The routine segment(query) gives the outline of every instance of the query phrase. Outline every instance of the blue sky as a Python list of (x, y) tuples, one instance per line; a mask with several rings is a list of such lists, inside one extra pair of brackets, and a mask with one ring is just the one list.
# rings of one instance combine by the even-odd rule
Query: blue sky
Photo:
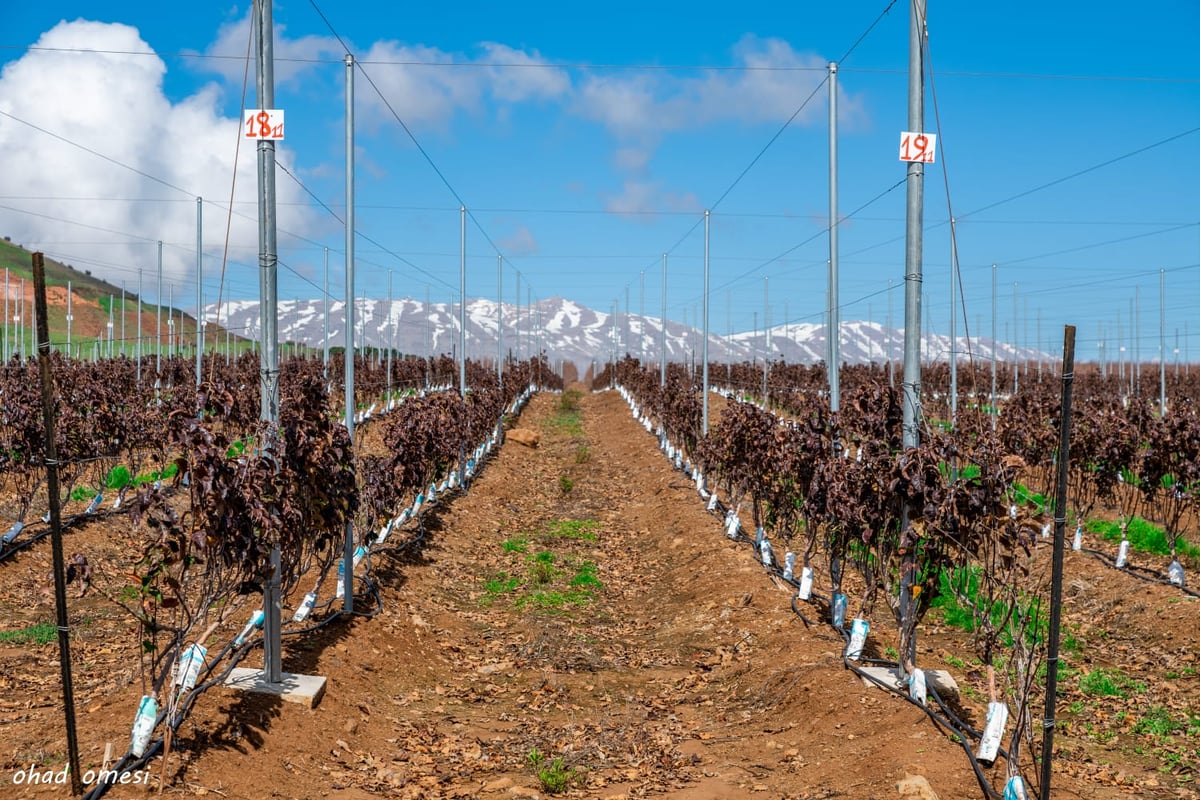
[[(495, 297), (497, 249), (505, 256), (504, 299), (513, 303), (517, 271), (535, 297), (565, 296), (605, 312), (617, 301), (660, 313), (661, 253), (669, 251), (668, 317), (695, 323), (701, 301), (703, 209), (711, 208), (712, 330), (747, 330), (763, 317), (763, 278), (769, 279), (771, 323), (820, 321), (825, 302), (828, 206), (827, 61), (842, 60), (839, 72), (839, 213), (850, 216), (838, 227), (842, 319), (887, 319), (889, 280), (896, 326), (903, 307), (905, 171), (896, 151), (907, 118), (908, 6), (897, 2), (852, 49), (889, 3), (607, 3), (588, 16), (563, 3), (276, 3), (276, 106), (286, 109), (288, 133), (280, 172), (280, 297), (319, 297), (328, 246), (332, 296), (343, 295), (344, 135), (344, 51), (317, 9), (356, 56), (358, 287), (370, 297), (385, 297), (390, 269), (394, 295), (448, 301), (458, 293), (459, 199), (473, 212), (467, 233), (468, 296)], [(998, 336), (1032, 346), (1056, 353), (1063, 323), (1079, 326), (1079, 358), (1095, 359), (1102, 327), (1113, 357), (1117, 323), (1130, 334), (1130, 303), (1141, 292), (1137, 345), (1144, 360), (1158, 357), (1159, 269), (1165, 270), (1168, 356), (1200, 356), (1200, 107), (1200, 4), (1179, 0), (1131, 8), (1113, 3), (934, 3), (929, 10), (931, 80), (926, 81), (926, 130), (939, 132), (938, 164), (926, 168), (924, 259), (927, 327), (949, 330), (950, 244), (946, 185), (955, 217), (966, 319), (973, 333), (990, 333), (992, 263), (997, 264)], [(243, 147), (233, 188), (249, 5), (56, 2), (9, 8), (0, 42), (0, 164), (0, 228), (7, 236), (133, 288), (139, 267), (151, 298), (158, 238), (175, 297), (194, 305), (195, 199), (204, 195), (205, 300), (257, 295), (253, 152)], [(230, 192), (235, 196), (223, 286), (220, 279)], [(394, 116), (402, 118), (429, 157), (423, 157)], [(255, 106), (252, 65), (247, 106)]]

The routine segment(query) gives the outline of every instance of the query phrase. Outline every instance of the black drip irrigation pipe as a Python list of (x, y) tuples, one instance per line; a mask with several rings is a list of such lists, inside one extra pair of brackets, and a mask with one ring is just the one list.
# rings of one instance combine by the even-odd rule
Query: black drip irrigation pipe
[[(927, 687), (927, 698), (932, 699), (937, 706), (936, 710), (872, 676), (846, 656), (846, 649), (843, 649), (842, 659), (844, 668), (850, 670), (858, 677), (923, 710), (936, 726), (954, 735), (967, 757), (977, 781), (986, 798), (990, 800), (1002, 800), (1002, 794), (991, 786), (969, 743), (970, 739), (979, 740), (983, 734), (964, 722), (942, 699), (933, 687)], [(785, 578), (772, 554), (771, 564), (763, 564), (764, 572), (798, 589), (800, 583), (794, 578)], [(725, 521), (731, 509), (719, 499), (708, 511)], [(864, 663), (899, 670), (898, 662), (872, 658), (863, 660)], [(799, 597), (796, 593), (791, 600), (791, 608), (808, 628), (812, 622), (798, 609)], [(756, 546), (755, 540), (743, 535), (740, 524), (733, 537), (729, 537), (733, 542), (744, 541)], [(848, 646), (850, 634), (844, 627), (835, 627), (830, 621), (830, 627), (840, 634)], [(831, 607), (830, 599), (813, 592), (809, 601), (821, 601)], [(1009, 754), (1005, 748), (998, 748), (998, 755), (1009, 761)], [(690, 464), (679, 468), (686, 473)], [(755, 559), (762, 565), (762, 558)]]
[(1200, 598), (1200, 592), (1186, 586), (1182, 586), (1172, 583), (1166, 574), (1156, 569), (1128, 563), (1125, 567), (1118, 567), (1113, 557), (1102, 551), (1090, 548), (1082, 548), (1078, 551), (1087, 554), (1118, 571), (1147, 582), (1163, 584), (1179, 590), (1183, 593), (1192, 597)]
[[(165, 722), (174, 735), (185, 720), (197, 699), (209, 689), (224, 682), (250, 650), (260, 645), (264, 639), (263, 635), (248, 639), (239, 646), (231, 639), (214, 659), (207, 662), (199, 675), (207, 679), (190, 690), (179, 703), (173, 717), (169, 721), (170, 707), (162, 709), (155, 721), (154, 729)], [(415, 518), (417, 529), (414, 535), (399, 545), (379, 548), (368, 554), (367, 572), (361, 577), (355, 577), (356, 582), (366, 587), (363, 596), (374, 599), (374, 609), (364, 612), (355, 611), (350, 615), (370, 619), (381, 613), (384, 607), (380, 586), (371, 576), (369, 557), (374, 554), (398, 554), (418, 545), (426, 539), (424, 516), (428, 508), (438, 505), (444, 499), (449, 499), (465, 494), (470, 484), (469, 480), (463, 484), (439, 493), (433, 501), (424, 503)], [(113, 785), (120, 783), (120, 777), (146, 766), (164, 748), (165, 736), (150, 740), (140, 758), (128, 750), (100, 779), (84, 792), (83, 800), (100, 800)], [(281, 636), (294, 636), (318, 630), (335, 621), (345, 619), (346, 615), (340, 612), (309, 626), (281, 632)], [(517, 396), (515, 412), (519, 414), (533, 393), (532, 387)], [(475, 472), (476, 476), (491, 457), (491, 453), (485, 453), (476, 463)], [(229, 663), (216, 678), (212, 678), (214, 670), (229, 655)], [(497, 450), (504, 441), (500, 436), (496, 443)], [(331, 600), (318, 608), (327, 608)]]

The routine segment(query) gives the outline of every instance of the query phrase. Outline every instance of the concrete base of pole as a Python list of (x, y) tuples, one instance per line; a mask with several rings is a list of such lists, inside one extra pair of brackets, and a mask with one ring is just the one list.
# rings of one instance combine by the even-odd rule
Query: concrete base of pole
[(310, 709), (315, 708), (322, 698), (326, 687), (326, 677), (283, 673), (281, 681), (275, 684), (269, 682), (263, 670), (250, 668), (235, 668), (224, 682), (225, 686), (236, 690), (277, 696), (285, 701), (303, 705)]
[[(949, 672), (942, 670), (925, 670), (926, 686), (936, 690), (941, 697), (959, 696), (959, 689), (957, 683)], [(894, 668), (871, 666), (861, 667), (863, 672), (887, 686), (900, 691), (906, 691), (907, 687), (901, 683)], [(878, 686), (870, 680), (863, 678), (863, 683), (868, 686)]]

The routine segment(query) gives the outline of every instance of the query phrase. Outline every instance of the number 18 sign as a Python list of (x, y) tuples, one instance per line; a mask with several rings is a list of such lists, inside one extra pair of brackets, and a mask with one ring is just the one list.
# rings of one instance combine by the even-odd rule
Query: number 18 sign
[(280, 140), (284, 140), (284, 111), (280, 109), (244, 109), (243, 132), (245, 138)]
[(932, 134), (904, 131), (901, 134), (899, 153), (899, 160), (910, 162), (935, 163), (936, 134)]

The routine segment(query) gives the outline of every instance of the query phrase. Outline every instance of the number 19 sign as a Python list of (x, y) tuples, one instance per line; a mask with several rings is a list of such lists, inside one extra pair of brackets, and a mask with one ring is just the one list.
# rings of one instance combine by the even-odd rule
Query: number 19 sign
[(899, 152), (899, 160), (909, 162), (919, 162), (932, 164), (935, 160), (936, 140), (936, 134), (932, 134), (905, 131), (901, 133)]
[(284, 111), (280, 109), (244, 109), (243, 132), (245, 138), (258, 139), (284, 140)]

